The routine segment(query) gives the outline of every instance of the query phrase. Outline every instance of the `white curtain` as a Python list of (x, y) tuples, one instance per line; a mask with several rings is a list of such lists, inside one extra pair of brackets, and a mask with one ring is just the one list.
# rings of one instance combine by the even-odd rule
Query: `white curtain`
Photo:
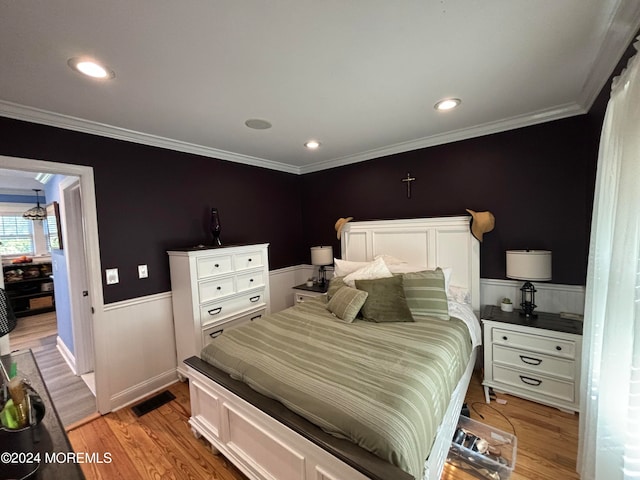
[[(615, 480), (640, 478), (640, 62), (637, 53), (630, 61), (625, 71), (614, 80), (601, 136), (592, 221), (588, 266), (583, 341), (580, 434), (578, 469), (582, 479)], [(638, 51), (640, 44), (639, 40), (634, 45)]]

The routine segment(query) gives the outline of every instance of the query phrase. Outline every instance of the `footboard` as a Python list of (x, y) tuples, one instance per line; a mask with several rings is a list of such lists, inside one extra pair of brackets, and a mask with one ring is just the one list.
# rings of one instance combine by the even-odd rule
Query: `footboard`
[[(348, 441), (331, 436), (306, 420), (287, 409), (280, 403), (256, 393), (250, 387), (232, 379), (226, 374), (196, 357), (185, 360), (188, 369), (191, 403), (191, 417), (189, 422), (195, 435), (202, 436), (211, 443), (214, 453), (220, 452), (252, 480), (367, 480), (412, 480), (412, 476)], [(425, 466), (425, 480), (438, 480), (442, 470), (473, 370), (477, 349), (474, 349), (466, 370), (453, 395)]]
[(192, 412), (190, 422), (194, 434), (204, 436), (211, 444), (214, 450), (222, 453), (252, 480), (366, 480), (413, 480), (412, 476), (351, 442), (328, 434), (315, 425), (286, 408), (279, 402), (259, 394), (246, 385), (230, 378), (227, 374), (196, 357), (185, 360), (188, 369)]

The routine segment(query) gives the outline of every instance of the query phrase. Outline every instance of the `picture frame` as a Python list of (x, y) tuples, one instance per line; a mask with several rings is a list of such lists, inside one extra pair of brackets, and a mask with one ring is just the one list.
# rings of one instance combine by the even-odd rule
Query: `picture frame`
[(59, 206), (58, 201), (54, 201), (46, 206), (46, 211), (47, 217), (43, 224), (46, 236), (51, 250), (63, 250), (63, 244), (60, 215)]

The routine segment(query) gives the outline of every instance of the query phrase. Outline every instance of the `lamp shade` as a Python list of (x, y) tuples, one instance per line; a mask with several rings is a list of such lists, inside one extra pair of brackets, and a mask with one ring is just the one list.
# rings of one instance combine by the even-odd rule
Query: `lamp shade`
[(311, 261), (312, 265), (321, 266), (329, 265), (333, 264), (333, 250), (331, 246), (317, 246), (315, 247), (311, 247)]
[(547, 281), (552, 279), (552, 252), (545, 250), (511, 250), (506, 252), (506, 275), (508, 278), (532, 281)]

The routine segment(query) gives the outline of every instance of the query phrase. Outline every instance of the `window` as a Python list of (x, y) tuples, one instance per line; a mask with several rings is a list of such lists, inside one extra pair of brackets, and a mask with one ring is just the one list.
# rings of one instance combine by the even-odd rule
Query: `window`
[(5, 255), (16, 255), (33, 254), (35, 250), (33, 231), (33, 221), (25, 219), (20, 215), (2, 215), (0, 218), (0, 254)]

